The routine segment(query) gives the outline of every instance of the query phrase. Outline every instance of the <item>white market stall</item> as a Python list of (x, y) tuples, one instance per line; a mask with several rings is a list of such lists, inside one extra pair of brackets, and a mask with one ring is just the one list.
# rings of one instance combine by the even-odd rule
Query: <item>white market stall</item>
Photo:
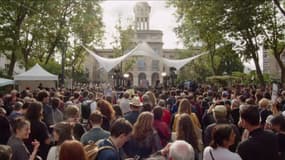
[(15, 84), (14, 80), (7, 79), (3, 78), (0, 78), (0, 87), (2, 87), (8, 85), (14, 85)]
[(58, 80), (58, 76), (50, 73), (41, 67), (40, 65), (36, 64), (36, 65), (32, 67), (32, 68), (25, 72), (15, 76), (14, 77), (15, 82), (17, 83), (20, 91), (25, 89), (26, 88), (35, 89), (39, 87), (40, 85), (40, 84), (45, 88), (54, 88), (56, 87), (56, 83)]

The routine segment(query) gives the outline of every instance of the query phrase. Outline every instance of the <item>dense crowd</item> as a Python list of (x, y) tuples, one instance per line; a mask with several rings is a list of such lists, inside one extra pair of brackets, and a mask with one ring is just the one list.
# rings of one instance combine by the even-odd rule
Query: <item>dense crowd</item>
[(118, 92), (113, 90), (77, 89), (73, 90), (63, 89), (46, 89), (26, 90), (19, 92), (13, 89), (9, 94), (0, 95), (0, 160), (32, 160), (36, 159), (51, 160), (91, 160), (95, 159), (104, 160), (141, 159), (206, 160), (281, 160), (285, 159), (285, 91), (279, 90), (276, 96), (273, 100), (271, 87), (262, 87), (239, 85), (219, 88), (207, 85), (201, 85), (194, 89), (186, 90), (173, 88), (165, 90), (150, 90), (145, 92), (137, 90), (129, 90)]

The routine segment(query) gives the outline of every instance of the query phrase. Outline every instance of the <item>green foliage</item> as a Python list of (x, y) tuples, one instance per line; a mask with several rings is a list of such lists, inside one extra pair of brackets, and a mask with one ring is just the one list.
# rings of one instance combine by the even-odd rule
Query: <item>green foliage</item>
[[(284, 21), (277, 13), (271, 1), (263, 0), (237, 1), (219, 0), (220, 1), (206, 0), (193, 0), (189, 1), (177, 0), (175, 1), (169, 0), (169, 5), (176, 8), (176, 13), (179, 25), (176, 30), (177, 34), (188, 48), (198, 43), (202, 44), (202, 48), (209, 52), (209, 62), (214, 75), (220, 75), (222, 68), (228, 68), (225, 72), (230, 73), (233, 71), (241, 71), (241, 63), (236, 61), (239, 53), (239, 57), (247, 60), (249, 59), (253, 59), (256, 67), (257, 76), (261, 84), (265, 83), (264, 77), (262, 74), (258, 58), (258, 49), (263, 40), (265, 40), (265, 45), (269, 48), (275, 49), (274, 55), (282, 70), (282, 75), (284, 72), (284, 82), (285, 80), (285, 69), (280, 60), (280, 51), (283, 51), (285, 47), (279, 43), (284, 39)], [(234, 57), (235, 61), (230, 59)], [(224, 63), (226, 58), (228, 62)]]
[[(135, 44), (133, 40), (134, 40), (135, 32), (132, 25), (127, 25), (125, 28), (122, 24), (122, 20), (120, 16), (115, 27), (117, 33), (113, 36), (114, 40), (112, 43), (113, 47), (114, 57), (118, 57), (121, 56), (125, 54), (135, 47)], [(130, 57), (132, 58), (128, 58), (123, 64), (120, 65), (121, 69), (120, 69), (123, 73), (128, 71), (133, 65), (134, 64), (136, 59), (135, 57)]]
[(84, 59), (84, 51), (79, 44), (100, 45), (103, 34), (102, 11), (98, 1), (80, 0), (67, 1), (65, 0), (47, 1), (29, 0), (30, 1), (15, 0), (10, 1), (2, 1), (0, 7), (0, 53), (5, 55), (10, 61), (10, 65), (8, 74), (12, 75), (14, 66), (17, 61), (25, 65), (26, 70), (29, 65), (29, 61), (32, 60), (46, 64), (51, 60), (55, 58), (56, 54), (62, 52), (63, 48), (63, 44), (67, 44), (64, 50), (74, 54), (73, 65), (80, 65), (83, 60), (74, 60), (76, 59)]

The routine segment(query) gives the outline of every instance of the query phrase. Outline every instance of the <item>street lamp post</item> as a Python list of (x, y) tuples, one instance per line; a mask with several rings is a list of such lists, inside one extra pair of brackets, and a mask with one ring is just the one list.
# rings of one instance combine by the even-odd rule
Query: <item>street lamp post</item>
[(123, 83), (124, 81), (123, 86), (127, 86), (128, 82), (129, 75), (130, 74), (126, 73), (122, 76), (124, 77)]
[(163, 78), (163, 82), (164, 88), (167, 88), (167, 73), (166, 72), (162, 72), (161, 75)]

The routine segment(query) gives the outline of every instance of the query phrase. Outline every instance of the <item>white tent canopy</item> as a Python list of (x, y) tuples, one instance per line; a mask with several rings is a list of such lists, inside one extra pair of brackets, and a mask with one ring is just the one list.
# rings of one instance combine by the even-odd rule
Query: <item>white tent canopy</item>
[(32, 67), (32, 68), (25, 72), (18, 75), (14, 76), (14, 80), (18, 81), (21, 80), (28, 81), (33, 80), (37, 80), (52, 81), (56, 81), (58, 80), (58, 76), (50, 73), (42, 68), (40, 65), (36, 64), (36, 65)]
[(0, 87), (8, 85), (14, 85), (14, 80), (7, 79), (3, 78), (0, 78)]
[(162, 57), (153, 51), (153, 49), (145, 42), (141, 42), (143, 43), (139, 43), (136, 47), (126, 54), (122, 56), (115, 58), (108, 58), (102, 57), (94, 53), (94, 52), (83, 46), (92, 56), (96, 59), (100, 66), (100, 68), (103, 68), (108, 72), (117, 65), (130, 56), (147, 56), (152, 58), (161, 60), (164, 64), (168, 65), (168, 66), (176, 68), (178, 70), (185, 65), (195, 59), (207, 53), (203, 53), (195, 56), (183, 59), (170, 59)]

